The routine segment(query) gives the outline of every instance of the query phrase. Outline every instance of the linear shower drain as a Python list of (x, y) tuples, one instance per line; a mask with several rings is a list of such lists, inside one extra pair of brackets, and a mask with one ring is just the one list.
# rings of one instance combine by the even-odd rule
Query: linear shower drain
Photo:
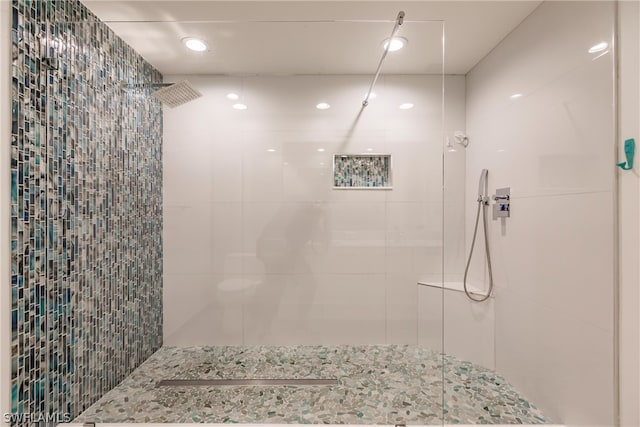
[(303, 386), (334, 385), (338, 384), (338, 379), (170, 379), (168, 380), (162, 380), (157, 383), (156, 387), (214, 386)]

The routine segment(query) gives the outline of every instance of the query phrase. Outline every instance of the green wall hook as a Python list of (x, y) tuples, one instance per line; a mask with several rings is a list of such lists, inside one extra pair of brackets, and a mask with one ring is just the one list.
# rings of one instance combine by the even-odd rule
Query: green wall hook
[(626, 158), (626, 162), (617, 163), (617, 166), (624, 170), (631, 170), (633, 167), (633, 162), (635, 151), (635, 140), (632, 138), (626, 140), (624, 146), (624, 150)]

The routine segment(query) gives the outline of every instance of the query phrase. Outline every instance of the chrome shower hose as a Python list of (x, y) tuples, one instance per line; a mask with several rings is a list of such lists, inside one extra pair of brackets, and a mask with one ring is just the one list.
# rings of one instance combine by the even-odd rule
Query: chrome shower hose
[[(487, 204), (484, 197), (479, 197), (478, 201), (478, 205), (473, 236), (469, 254), (465, 269), (463, 283), (464, 291), (468, 298), (476, 302), (482, 302), (490, 298), (493, 288), (492, 267), (488, 240), (487, 229), (486, 208)], [(477, 236), (478, 226), (481, 208), (483, 213), (483, 223), (485, 246), (486, 257), (488, 269), (489, 281), (489, 288), (487, 294), (481, 298), (477, 298), (468, 290), (467, 281), (468, 272), (470, 265), (475, 244)]]

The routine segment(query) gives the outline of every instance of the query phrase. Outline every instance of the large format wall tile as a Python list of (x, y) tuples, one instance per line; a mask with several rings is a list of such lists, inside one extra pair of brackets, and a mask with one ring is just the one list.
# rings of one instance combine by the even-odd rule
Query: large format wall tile
[[(77, 1), (13, 1), (13, 77), (11, 238), (12, 258), (12, 413), (48, 414), (76, 416), (103, 395), (162, 345), (162, 112), (160, 103), (149, 96), (150, 87), (124, 90), (122, 84), (148, 84), (162, 81), (162, 76)], [(46, 56), (58, 59), (58, 70), (47, 69)]]
[[(166, 299), (166, 344), (260, 344), (417, 343), (417, 281), (428, 276), (443, 275), (443, 244), (442, 77), (423, 75), (382, 75), (376, 87), (377, 98), (359, 115), (362, 99), (370, 83), (370, 76), (315, 75), (311, 76), (171, 76), (170, 80), (188, 79), (205, 97), (174, 110), (165, 110), (165, 261), (167, 278)], [(333, 155), (346, 153), (388, 153), (392, 155), (393, 190), (346, 190), (333, 188)], [(464, 183), (459, 173), (464, 171), (464, 151), (455, 153), (455, 166), (444, 170), (449, 183), (445, 251), (460, 258), (464, 244)], [(446, 131), (464, 130), (464, 76), (447, 76)], [(236, 111), (226, 94), (237, 93), (249, 109)], [(462, 259), (447, 263), (447, 273), (461, 275)], [(316, 110), (317, 102), (330, 102), (330, 110)], [(414, 109), (400, 110), (400, 103), (414, 102)], [(196, 309), (187, 314), (190, 297)]]
[[(614, 364), (612, 345), (614, 341), (614, 256), (615, 123), (613, 42), (615, 7), (614, 2), (544, 2), (467, 75), (467, 120), (470, 143), (467, 153), (467, 201), (474, 200), (481, 168), (489, 168), (489, 195), (501, 187), (511, 187), (512, 217), (502, 221), (488, 221), (495, 283), (495, 367), (532, 399), (555, 421), (572, 426), (600, 426), (613, 424), (614, 408), (612, 399)], [(487, 282), (482, 240), (478, 242), (471, 270), (472, 281)], [(467, 226), (472, 228), (477, 204), (467, 203)], [(590, 47), (607, 42), (609, 49), (589, 53)]]

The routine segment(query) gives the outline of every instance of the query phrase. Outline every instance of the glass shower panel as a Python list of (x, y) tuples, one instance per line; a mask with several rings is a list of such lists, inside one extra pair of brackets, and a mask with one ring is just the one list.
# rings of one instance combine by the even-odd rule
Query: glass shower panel
[[(335, 380), (337, 385), (300, 388), (267, 386), (263, 389), (236, 387), (235, 409), (219, 416), (222, 406), (208, 410), (207, 419), (225, 418), (242, 422), (383, 423), (440, 424), (442, 396), (440, 338), (427, 343), (418, 337), (431, 331), (441, 338), (441, 318), (419, 317), (418, 283), (431, 277), (441, 283), (442, 245), (442, 23), (408, 22), (402, 26), (400, 35), (411, 41), (403, 51), (388, 54), (368, 107), (361, 106), (394, 22), (280, 23), (182, 24), (180, 34), (199, 34), (210, 43), (211, 58), (196, 57), (190, 74), (165, 72), (166, 82), (188, 81), (204, 95), (200, 99), (173, 110), (165, 109), (165, 284), (165, 343), (178, 348), (159, 357), (191, 359), (233, 361), (240, 364), (211, 372), (202, 361), (170, 374), (175, 378), (195, 377), (201, 380), (236, 378)], [(428, 300), (441, 313), (439, 293)], [(216, 45), (221, 33), (236, 43)], [(257, 56), (255, 47), (261, 39), (267, 48)], [(245, 51), (246, 57), (234, 63), (233, 55)], [(172, 399), (174, 411), (183, 404)], [(224, 391), (209, 387), (214, 396)]]
[[(444, 284), (445, 422), (471, 424), (523, 424), (613, 425), (613, 278), (615, 154), (614, 65), (613, 44), (615, 4), (604, 2), (544, 2), (466, 75), (466, 122), (464, 127), (449, 130), (450, 147), (445, 148), (445, 264)], [(485, 234), (482, 215), (486, 213), (487, 230)], [(486, 182), (482, 182), (483, 170), (487, 170)]]
[[(442, 420), (442, 290), (424, 294), (422, 287), (442, 283), (443, 68), (442, 23), (405, 20), (398, 35), (411, 41), (402, 51), (389, 53), (367, 106), (362, 105), (393, 22), (160, 22), (148, 23), (48, 22), (41, 38), (47, 46), (39, 52), (41, 96), (33, 100), (46, 106), (32, 132), (40, 132), (40, 211), (43, 268), (41, 333), (27, 331), (45, 343), (39, 347), (46, 377), (39, 389), (48, 412), (80, 422), (237, 422), (399, 424), (440, 424)], [(156, 46), (169, 46), (194, 33), (206, 36), (210, 52), (188, 56), (188, 67), (176, 68), (172, 49), (151, 65), (138, 54), (152, 38)], [(153, 95), (159, 88), (185, 80), (202, 96), (173, 109)], [(14, 376), (14, 385), (28, 402), (36, 396), (22, 374)]]

